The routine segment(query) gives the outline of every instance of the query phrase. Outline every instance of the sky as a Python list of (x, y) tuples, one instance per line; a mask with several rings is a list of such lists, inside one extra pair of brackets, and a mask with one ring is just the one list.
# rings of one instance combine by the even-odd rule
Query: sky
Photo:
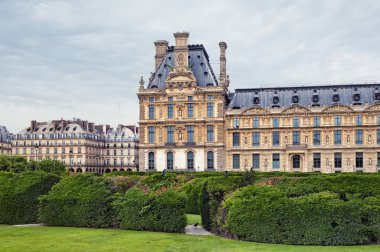
[(141, 75), (147, 81), (154, 68), (154, 40), (168, 40), (172, 46), (174, 42), (173, 32), (189, 31), (189, 44), (203, 44), (208, 52), (214, 72), (219, 76), (219, 41), (227, 42), (227, 73), (230, 77), (230, 91), (240, 88), (326, 84), (380, 82), (380, 0), (265, 0), (247, 1), (197, 0), (187, 1), (72, 0), (0, 0), (0, 125), (5, 125), (11, 132), (16, 133), (29, 126), (31, 120), (46, 121), (63, 118), (68, 119), (76, 118), (113, 126), (120, 124), (134, 124), (138, 122), (138, 100), (136, 95)]

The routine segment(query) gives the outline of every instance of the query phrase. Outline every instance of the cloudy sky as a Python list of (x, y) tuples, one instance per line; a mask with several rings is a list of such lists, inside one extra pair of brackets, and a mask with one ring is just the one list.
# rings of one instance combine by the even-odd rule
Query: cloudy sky
[(136, 123), (138, 119), (138, 102), (136, 94), (140, 75), (147, 79), (154, 68), (154, 40), (164, 39), (174, 44), (173, 32), (186, 31), (190, 32), (189, 42), (206, 46), (215, 73), (219, 74), (219, 41), (227, 41), (227, 71), (230, 76), (230, 89), (252, 87), (341, 83), (380, 82), (380, 0), (362, 0), (242, 1), (206, 1), (202, 0), (182, 1), (72, 0), (0, 0), (0, 123), (15, 133), (26, 127), (32, 119), (45, 121), (62, 118), (70, 119), (74, 117), (111, 125)]

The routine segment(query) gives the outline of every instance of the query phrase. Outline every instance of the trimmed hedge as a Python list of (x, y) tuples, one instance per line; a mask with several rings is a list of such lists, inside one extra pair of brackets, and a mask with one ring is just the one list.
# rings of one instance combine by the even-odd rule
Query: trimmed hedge
[(201, 211), (201, 204), (202, 192), (203, 184), (205, 183), (206, 179), (207, 178), (196, 178), (186, 183), (183, 188), (183, 193), (187, 196), (188, 200), (186, 206), (186, 213), (191, 214), (196, 214), (200, 215)]
[(38, 197), (43, 194), (46, 194), (51, 188), (55, 184), (60, 180), (60, 177), (50, 173), (40, 172), (28, 172), (18, 173), (0, 172), (0, 223), (5, 224), (19, 224), (36, 223), (38, 215)]
[(151, 192), (144, 192), (136, 188), (132, 188), (116, 201), (115, 204), (120, 222), (120, 228), (125, 229), (150, 231), (171, 232), (184, 232), (187, 220), (186, 219), (186, 213), (185, 209), (186, 205), (186, 198), (179, 193), (171, 190), (166, 191), (160, 194), (155, 194)]
[(93, 227), (98, 228), (110, 227), (113, 223), (114, 217), (114, 212), (112, 206), (112, 202), (113, 198), (108, 179), (90, 174), (77, 174), (65, 178), (55, 185), (49, 193), (40, 197), (39, 220), (46, 225), (51, 226)]

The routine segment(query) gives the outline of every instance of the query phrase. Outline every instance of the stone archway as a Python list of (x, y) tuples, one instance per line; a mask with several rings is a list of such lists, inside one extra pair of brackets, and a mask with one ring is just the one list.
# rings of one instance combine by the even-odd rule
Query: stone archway
[(305, 160), (302, 154), (292, 154), (289, 159), (289, 165), (290, 171), (303, 171), (303, 169), (305, 166), (304, 162)]

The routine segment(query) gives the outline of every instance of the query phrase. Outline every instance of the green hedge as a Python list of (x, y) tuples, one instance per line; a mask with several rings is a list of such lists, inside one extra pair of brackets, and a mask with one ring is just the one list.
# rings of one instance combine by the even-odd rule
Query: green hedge
[(16, 224), (37, 223), (38, 211), (38, 197), (43, 194), (46, 194), (51, 188), (55, 184), (61, 179), (57, 176), (49, 173), (41, 172), (26, 172), (18, 173), (0, 172), (0, 223), (5, 224)]
[(201, 211), (201, 204), (202, 192), (203, 184), (205, 183), (206, 179), (207, 178), (196, 178), (186, 183), (183, 188), (183, 192), (187, 197), (188, 198), (186, 206), (186, 213), (191, 214), (196, 214), (200, 215)]
[(120, 227), (124, 229), (152, 231), (169, 232), (183, 232), (186, 225), (186, 214), (185, 210), (186, 204), (186, 198), (182, 195), (180, 193), (169, 190), (160, 194), (155, 194), (152, 192), (144, 192), (136, 188), (133, 188), (128, 191), (114, 203), (120, 220)]
[(112, 206), (112, 202), (113, 198), (109, 183), (107, 179), (89, 174), (80, 174), (67, 177), (63, 179), (57, 184), (52, 189), (48, 194), (40, 197), (39, 220), (46, 225), (53, 226), (91, 227), (101, 228), (112, 226), (114, 218), (114, 212)]

